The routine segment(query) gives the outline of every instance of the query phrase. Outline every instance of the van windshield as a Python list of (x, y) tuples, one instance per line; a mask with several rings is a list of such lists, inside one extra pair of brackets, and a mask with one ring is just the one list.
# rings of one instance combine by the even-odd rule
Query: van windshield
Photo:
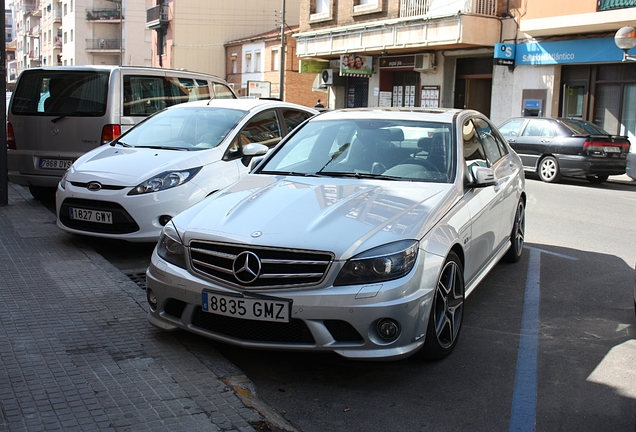
[(97, 71), (25, 70), (20, 77), (13, 99), (11, 110), (12, 115), (35, 115), (58, 116), (70, 115), (99, 117), (105, 115), (107, 98), (109, 73)]

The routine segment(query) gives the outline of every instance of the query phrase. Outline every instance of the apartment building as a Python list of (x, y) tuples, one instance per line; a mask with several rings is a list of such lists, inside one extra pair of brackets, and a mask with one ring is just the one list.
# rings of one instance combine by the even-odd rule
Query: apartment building
[[(281, 35), (281, 29), (275, 30), (225, 43), (226, 54), (225, 59), (227, 81), (233, 85), (235, 90), (240, 96), (251, 97), (280, 97)], [(316, 73), (300, 73), (300, 61), (296, 54), (296, 40), (292, 37), (298, 30), (298, 26), (285, 27), (285, 52), (283, 82), (283, 96), (286, 101), (303, 105), (313, 107), (318, 99), (325, 98), (326, 92), (315, 83)]]
[(322, 75), (323, 81), (329, 88), (329, 108), (376, 106), (471, 107), (490, 115), (493, 84), (494, 45), (506, 37), (513, 38), (517, 27), (509, 11), (521, 1), (513, 0), (302, 0), (300, 16), (300, 32), (296, 35), (298, 55), (301, 59), (310, 59), (329, 62), (329, 66)]
[(151, 31), (145, 28), (146, 11), (155, 1), (148, 0), (15, 0), (13, 4), (13, 12), (15, 19), (16, 45), (16, 60), (11, 64), (18, 73), (27, 68), (38, 66), (90, 65), (122, 65), (151, 66)]
[[(508, 47), (514, 51), (514, 62), (508, 67), (495, 67), (492, 117), (497, 122), (519, 114), (572, 117), (591, 121), (613, 134), (628, 135), (636, 146), (636, 61), (623, 61), (623, 52), (615, 45), (614, 36), (619, 29), (627, 26), (636, 27), (636, 0), (529, 0), (515, 9), (514, 14), (519, 23), (518, 34)], [(636, 48), (629, 53), (636, 54)]]
[(146, 15), (146, 28), (153, 30), (152, 41), (152, 65), (156, 67), (172, 68), (176, 69), (180, 68), (225, 77), (226, 69), (224, 43), (253, 35), (264, 33), (281, 27), (282, 7), (285, 3), (285, 21), (288, 26), (298, 25), (300, 0), (234, 0), (229, 3), (219, 0), (154, 0)]

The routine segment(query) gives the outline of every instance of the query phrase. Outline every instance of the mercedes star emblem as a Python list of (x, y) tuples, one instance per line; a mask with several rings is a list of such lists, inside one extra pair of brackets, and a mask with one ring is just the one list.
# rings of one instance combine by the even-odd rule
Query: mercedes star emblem
[(239, 254), (234, 260), (232, 268), (235, 277), (240, 283), (247, 284), (254, 282), (259, 277), (261, 270), (261, 262), (258, 256), (252, 252), (246, 251)]

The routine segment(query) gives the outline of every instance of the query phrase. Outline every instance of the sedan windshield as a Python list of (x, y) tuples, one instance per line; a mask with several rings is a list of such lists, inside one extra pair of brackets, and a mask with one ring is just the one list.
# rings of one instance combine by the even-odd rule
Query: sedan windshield
[(162, 111), (136, 126), (121, 136), (116, 143), (127, 147), (188, 150), (203, 150), (217, 147), (236, 126), (241, 118), (245, 115), (245, 111), (233, 109), (205, 107), (181, 107)]
[(265, 174), (366, 178), (394, 180), (441, 182), (452, 182), (455, 177), (455, 150), (452, 142), (451, 125), (446, 123), (382, 120), (315, 120), (308, 123), (285, 143), (257, 172)]

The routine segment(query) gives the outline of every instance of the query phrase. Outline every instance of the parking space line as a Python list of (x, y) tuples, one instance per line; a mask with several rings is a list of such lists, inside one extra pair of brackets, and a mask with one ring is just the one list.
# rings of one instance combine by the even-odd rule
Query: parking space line
[(525, 247), (530, 253), (527, 273), (525, 293), (515, 378), (509, 428), (510, 432), (535, 431), (537, 388), (538, 352), (538, 338), (540, 295), (540, 278), (541, 254), (545, 253), (555, 256), (572, 260), (578, 260), (575, 258), (530, 247)]

